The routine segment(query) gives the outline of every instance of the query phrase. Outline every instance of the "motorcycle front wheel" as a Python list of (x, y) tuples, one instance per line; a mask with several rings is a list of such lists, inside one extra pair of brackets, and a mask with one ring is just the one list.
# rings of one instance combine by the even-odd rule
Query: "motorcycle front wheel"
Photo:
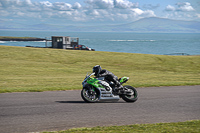
[(98, 101), (99, 99), (99, 94), (97, 90), (95, 89), (87, 88), (83, 88), (81, 92), (81, 96), (84, 101), (88, 103), (94, 103)]
[(133, 92), (132, 93), (131, 95), (127, 94), (125, 94), (121, 95), (122, 99), (127, 102), (133, 102), (137, 101), (138, 97), (138, 95), (137, 91), (134, 87), (126, 85), (126, 86), (123, 87), (127, 87), (125, 88), (129, 89)]

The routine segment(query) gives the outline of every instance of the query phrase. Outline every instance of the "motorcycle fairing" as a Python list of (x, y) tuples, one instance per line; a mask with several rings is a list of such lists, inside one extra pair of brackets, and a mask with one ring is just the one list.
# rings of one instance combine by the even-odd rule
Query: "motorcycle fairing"
[(91, 79), (87, 80), (87, 83), (97, 88), (104, 88), (100, 83), (99, 85), (99, 80), (95, 78), (89, 78)]
[(107, 91), (104, 86), (101, 85), (98, 79), (95, 78), (91, 78), (87, 80), (87, 83), (93, 86), (97, 89), (98, 89), (100, 93), (99, 97), (99, 101), (108, 100), (112, 100), (113, 102), (113, 100), (117, 101), (121, 98), (117, 95), (113, 95), (112, 92), (113, 91)]

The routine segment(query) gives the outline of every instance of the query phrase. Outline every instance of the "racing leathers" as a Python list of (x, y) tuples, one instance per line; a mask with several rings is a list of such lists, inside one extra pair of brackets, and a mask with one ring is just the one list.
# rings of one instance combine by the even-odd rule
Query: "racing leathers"
[(118, 80), (118, 77), (116, 76), (111, 72), (105, 69), (104, 69), (102, 70), (101, 70), (99, 74), (96, 76), (101, 77), (105, 77), (105, 80), (114, 82), (115, 85), (117, 85), (117, 88), (114, 89), (122, 89), (122, 86)]

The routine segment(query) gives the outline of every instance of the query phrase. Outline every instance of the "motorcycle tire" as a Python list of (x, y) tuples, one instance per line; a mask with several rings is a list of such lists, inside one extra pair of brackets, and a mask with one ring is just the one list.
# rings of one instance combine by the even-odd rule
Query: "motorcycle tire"
[(124, 101), (129, 102), (133, 102), (137, 101), (138, 97), (138, 95), (137, 91), (134, 87), (126, 85), (127, 86), (123, 86), (125, 87), (132, 90), (133, 91), (133, 95), (127, 95), (125, 94), (121, 95), (121, 97)]
[(84, 88), (83, 88), (81, 92), (81, 96), (84, 101), (88, 103), (94, 103), (99, 101), (99, 93), (96, 89)]

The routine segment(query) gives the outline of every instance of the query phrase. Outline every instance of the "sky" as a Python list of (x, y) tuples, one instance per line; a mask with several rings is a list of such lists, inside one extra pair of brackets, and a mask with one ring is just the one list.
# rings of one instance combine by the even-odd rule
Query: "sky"
[(196, 21), (200, 21), (200, 0), (0, 0), (0, 20), (6, 22), (8, 21), (18, 23), (29, 25), (45, 23), (46, 24), (69, 25), (105, 25), (109, 24), (110, 25), (130, 23), (143, 18), (152, 17), (167, 18), (177, 20)]

